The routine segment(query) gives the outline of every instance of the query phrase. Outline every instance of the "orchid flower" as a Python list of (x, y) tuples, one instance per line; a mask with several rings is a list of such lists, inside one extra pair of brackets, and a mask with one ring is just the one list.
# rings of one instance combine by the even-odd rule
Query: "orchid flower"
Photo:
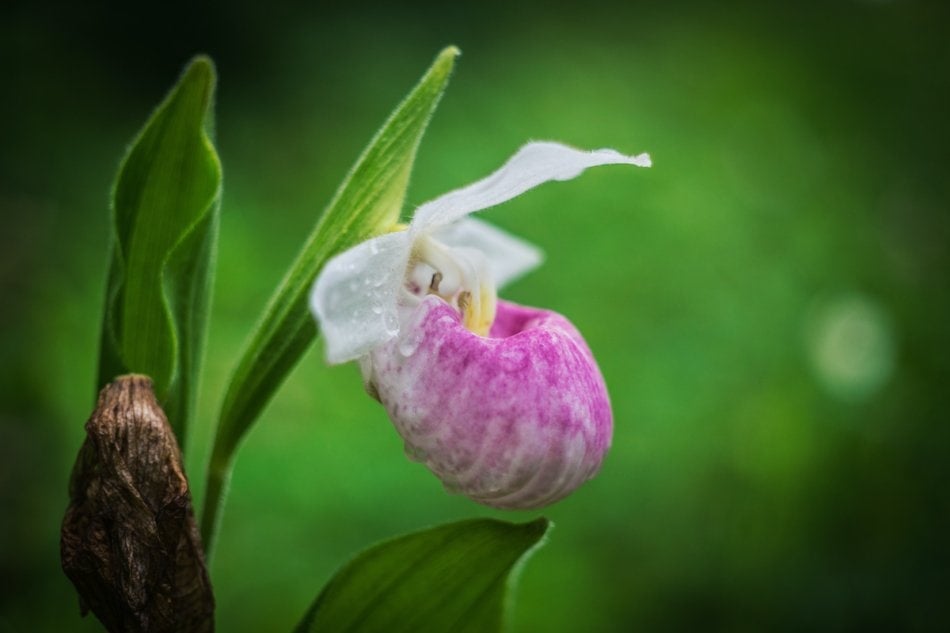
[(310, 304), (324, 336), (327, 361), (332, 364), (358, 359), (368, 391), (383, 404), (413, 459), (424, 462), (448, 489), (492, 507), (515, 509), (543, 507), (566, 496), (598, 471), (612, 437), (612, 414), (604, 381), (588, 346), (570, 322), (556, 313), (499, 301), (495, 290), (541, 263), (539, 249), (468, 215), (504, 202), (546, 182), (573, 179), (589, 167), (611, 164), (652, 165), (648, 155), (626, 156), (610, 149), (585, 152), (550, 141), (526, 144), (498, 170), (483, 179), (419, 206), (410, 223), (361, 243), (329, 260), (315, 281)]

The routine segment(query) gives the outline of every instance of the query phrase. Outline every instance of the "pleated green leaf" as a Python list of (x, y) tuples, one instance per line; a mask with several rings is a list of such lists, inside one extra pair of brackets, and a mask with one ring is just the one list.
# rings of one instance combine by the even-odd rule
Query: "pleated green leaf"
[(521, 525), (489, 519), (476, 519), (445, 525), (394, 539), (369, 548), (340, 570), (320, 594), (297, 629), (297, 633), (375, 633), (382, 630), (391, 633), (495, 633), (503, 629), (507, 600), (519, 567), (542, 542), (551, 524), (545, 518)]
[(122, 373), (141, 373), (152, 377), (155, 391), (181, 444), (185, 441), (186, 428), (192, 410), (206, 334), (217, 232), (222, 176), (220, 162), (207, 132), (211, 123), (215, 76), (213, 63), (201, 55), (192, 60), (171, 92), (154, 112), (132, 144), (120, 166), (112, 194), (113, 241), (102, 330), (98, 382), (100, 388)]
[(447, 84), (458, 50), (450, 46), (442, 51), (428, 71), (376, 134), (349, 173), (270, 300), (230, 381), (220, 415), (210, 466), (202, 529), (206, 545), (210, 550), (218, 505), (232, 457), (240, 441), (284, 379), (316, 337), (317, 329), (308, 307), (308, 293), (318, 272), (330, 257), (368, 238), (391, 229), (398, 219), (408, 185), (411, 170), (420, 140)]

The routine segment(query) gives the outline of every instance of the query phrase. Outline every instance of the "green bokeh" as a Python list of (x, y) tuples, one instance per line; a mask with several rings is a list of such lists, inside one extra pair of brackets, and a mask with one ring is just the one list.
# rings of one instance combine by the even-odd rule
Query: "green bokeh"
[[(651, 171), (609, 166), (533, 192), (483, 216), (545, 248), (547, 264), (504, 292), (509, 299), (559, 310), (578, 324), (597, 356), (612, 394), (616, 423), (613, 448), (600, 475), (568, 499), (542, 512), (557, 524), (549, 543), (522, 572), (513, 631), (802, 630), (944, 630), (950, 563), (948, 328), (950, 13), (939, 3), (837, 1), (790, 6), (731, 3), (608, 4), (555, 10), (543, 3), (292, 9), (287, 4), (196, 10), (175, 1), (148, 12), (120, 6), (108, 11), (40, 3), (0, 8), (0, 63), (5, 71), (0, 112), (0, 291), (0, 580), (0, 631), (97, 630), (94, 622), (78, 620), (76, 599), (58, 564), (58, 528), (66, 502), (66, 480), (91, 408), (107, 252), (109, 187), (124, 148), (194, 52), (209, 52), (219, 71), (216, 138), (225, 174), (219, 261), (206, 371), (187, 462), (198, 500), (203, 493), (200, 474), (228, 373), (267, 297), (360, 149), (444, 44), (463, 49), (452, 81), (421, 148), (408, 198), (412, 206), (487, 174), (529, 138), (653, 154)], [(426, 469), (407, 460), (382, 408), (364, 395), (356, 367), (325, 368), (318, 346), (299, 364), (239, 453), (213, 570), (221, 631), (288, 631), (336, 568), (372, 541), (443, 522), (479, 515), (528, 520), (539, 513), (497, 513), (445, 493)]]

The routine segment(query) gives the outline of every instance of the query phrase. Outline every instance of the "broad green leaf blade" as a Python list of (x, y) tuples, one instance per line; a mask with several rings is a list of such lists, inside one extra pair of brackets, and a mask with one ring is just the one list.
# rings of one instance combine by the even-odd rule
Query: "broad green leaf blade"
[(182, 446), (193, 402), (205, 338), (217, 232), (222, 173), (218, 157), (208, 135), (215, 82), (214, 66), (208, 58), (199, 56), (192, 60), (174, 88), (151, 116), (120, 165), (112, 196), (113, 231), (112, 255), (103, 320), (98, 385), (109, 384), (118, 373), (141, 373), (152, 377), (156, 394)]
[(502, 630), (506, 600), (519, 565), (542, 543), (551, 524), (544, 518), (526, 524), (514, 524), (491, 519), (469, 520), (442, 526), (398, 538), (369, 548), (340, 570), (320, 594), (297, 629), (297, 633), (333, 632), (337, 633), (412, 632), (492, 633)]
[(206, 545), (210, 550), (219, 499), (233, 454), (239, 442), (286, 376), (316, 337), (317, 330), (308, 308), (308, 293), (320, 269), (331, 256), (370, 237), (391, 229), (398, 219), (419, 142), (447, 84), (458, 50), (450, 46), (442, 51), (425, 75), (384, 124), (354, 165), (270, 301), (232, 377), (222, 407), (210, 466), (202, 528)]

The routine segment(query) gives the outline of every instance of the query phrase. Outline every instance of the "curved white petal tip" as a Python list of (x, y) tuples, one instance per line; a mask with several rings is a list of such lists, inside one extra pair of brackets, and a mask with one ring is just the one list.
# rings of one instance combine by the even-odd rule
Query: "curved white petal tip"
[(416, 210), (411, 224), (413, 231), (420, 231), (450, 224), (469, 214), (498, 205), (546, 182), (570, 180), (578, 176), (587, 168), (612, 164), (628, 164), (648, 168), (652, 163), (648, 154), (644, 153), (634, 156), (628, 156), (611, 149), (584, 151), (552, 141), (539, 141), (525, 144), (500, 168), (485, 178), (460, 189), (455, 190), (422, 205)]

